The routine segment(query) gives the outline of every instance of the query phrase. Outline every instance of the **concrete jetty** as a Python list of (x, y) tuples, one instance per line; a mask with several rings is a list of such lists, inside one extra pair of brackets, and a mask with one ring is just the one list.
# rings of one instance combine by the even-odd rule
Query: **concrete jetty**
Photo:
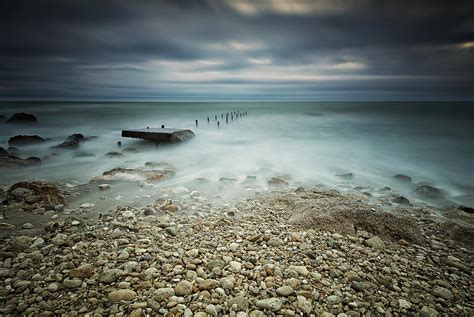
[(122, 130), (122, 137), (137, 138), (151, 141), (156, 142), (179, 142), (187, 140), (191, 138), (195, 135), (193, 131), (187, 130), (168, 128), (150, 128), (140, 129), (126, 130)]

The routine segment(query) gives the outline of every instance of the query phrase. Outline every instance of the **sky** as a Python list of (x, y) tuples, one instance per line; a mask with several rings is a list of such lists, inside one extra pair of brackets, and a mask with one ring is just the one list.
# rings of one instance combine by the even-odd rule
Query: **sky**
[(406, 100), (474, 100), (474, 1), (328, 0), (194, 0), (190, 1), (100, 0), (1, 0), (0, 7), (0, 100), (115, 100), (174, 101), (334, 101)]

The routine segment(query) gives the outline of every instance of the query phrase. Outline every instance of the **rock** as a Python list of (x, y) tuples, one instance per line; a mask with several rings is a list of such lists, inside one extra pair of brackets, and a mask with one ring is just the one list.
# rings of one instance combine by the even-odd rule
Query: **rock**
[(80, 205), (79, 208), (86, 209), (94, 208), (95, 206), (95, 204), (91, 203), (84, 203)]
[(26, 113), (14, 113), (9, 119), (4, 122), (6, 123), (25, 124), (32, 123), (37, 123), (37, 119), (34, 115)]
[(218, 316), (218, 313), (216, 307), (212, 304), (208, 304), (210, 305), (207, 305), (205, 310), (207, 314), (209, 314), (211, 316)]
[(392, 199), (393, 204), (394, 203), (404, 205), (409, 205), (411, 204), (409, 200), (406, 198), (402, 196), (399, 196)]
[(124, 149), (123, 152), (128, 153), (139, 153), (142, 151), (136, 148), (130, 147), (128, 147)]
[(35, 165), (40, 164), (41, 164), (41, 159), (36, 157), (29, 157), (26, 159), (22, 159), (19, 157), (12, 155), (0, 155), (0, 167), (14, 168), (18, 167)]
[(255, 304), (258, 308), (263, 309), (269, 310), (275, 312), (281, 309), (282, 305), (282, 301), (278, 298), (267, 298), (265, 299), (257, 300)]
[(474, 214), (474, 208), (469, 207), (461, 205), (461, 206), (458, 207), (459, 210), (461, 210), (466, 213), (470, 214)]
[(412, 178), (406, 175), (402, 174), (398, 174), (392, 177), (394, 178), (394, 179), (401, 182), (410, 183), (412, 182)]
[(109, 270), (104, 270), (99, 277), (99, 281), (103, 283), (112, 283), (116, 281), (122, 272), (120, 269), (107, 269)]
[(278, 295), (286, 297), (292, 295), (294, 293), (294, 289), (292, 287), (285, 285), (286, 286), (279, 287), (276, 291), (276, 292)]
[(175, 295), (175, 292), (173, 288), (158, 288), (154, 293), (154, 297), (158, 302), (162, 302), (167, 300), (171, 297)]
[(109, 301), (113, 302), (126, 301), (131, 301), (135, 299), (137, 295), (136, 291), (125, 289), (121, 289), (119, 290), (115, 290), (108, 294), (108, 297)]
[(411, 308), (411, 304), (410, 302), (403, 299), (399, 299), (398, 302), (400, 310), (401, 309), (407, 310)]
[(99, 186), (99, 190), (103, 191), (108, 190), (111, 188), (109, 184), (102, 184), (100, 185)]
[(339, 296), (335, 295), (331, 295), (326, 298), (326, 301), (331, 304), (336, 304), (341, 302), (341, 298)]
[(267, 243), (269, 246), (276, 247), (280, 246), (284, 244), (284, 241), (281, 239), (277, 237), (272, 237), (274, 238), (270, 238), (270, 239)]
[(116, 151), (113, 151), (106, 153), (106, 156), (109, 158), (122, 158), (125, 156), (121, 153)]
[(54, 245), (59, 247), (65, 245), (69, 243), (68, 238), (68, 236), (64, 234), (59, 233), (51, 240)]
[[(27, 196), (38, 196), (38, 199), (34, 202), (38, 203), (52, 205), (64, 204), (65, 202), (64, 197), (56, 185), (46, 183), (37, 181), (32, 182), (20, 182), (13, 185), (8, 189), (7, 194), (7, 201), (9, 204), (17, 202), (24, 203)], [(24, 194), (20, 196), (17, 195), (18, 191), (23, 191)]]
[(72, 226), (78, 226), (82, 223), (81, 222), (77, 220), (73, 220), (71, 223)]
[(198, 284), (199, 289), (202, 290), (209, 290), (213, 289), (217, 287), (219, 283), (216, 280), (212, 279), (207, 279), (200, 281)]
[(16, 228), (17, 227), (13, 224), (6, 223), (2, 222), (4, 223), (0, 223), (0, 229), (5, 230), (15, 230)]
[(419, 312), (420, 317), (436, 317), (438, 316), (438, 312), (434, 309), (426, 306), (423, 306), (421, 310)]
[(169, 226), (171, 227), (166, 227), (165, 230), (169, 235), (173, 236), (177, 236), (177, 227), (173, 226)]
[(309, 316), (312, 310), (312, 305), (310, 301), (305, 298), (307, 297), (301, 296), (297, 296), (297, 306), (305, 315)]
[(378, 236), (374, 236), (364, 241), (364, 244), (374, 249), (378, 249), (380, 250), (384, 249), (385, 245), (383, 241)]
[(354, 177), (353, 173), (347, 173), (343, 174), (338, 174), (337, 176), (343, 179), (348, 180), (352, 180)]
[(24, 223), (22, 226), (23, 229), (31, 229), (35, 226), (33, 224), (29, 223)]
[(236, 272), (240, 272), (242, 264), (240, 262), (234, 261), (230, 261), (229, 263), (231, 270), (232, 271), (238, 273)]
[(420, 196), (427, 198), (438, 198), (442, 197), (442, 194), (439, 189), (436, 188), (431, 186), (425, 185), (421, 185), (423, 186), (418, 186), (416, 189), (416, 193)]
[(177, 296), (184, 296), (192, 294), (192, 289), (193, 291), (192, 285), (191, 283), (185, 280), (183, 280), (177, 284), (174, 290)]
[(71, 141), (82, 142), (87, 140), (84, 135), (80, 133), (75, 133), (77, 134), (73, 134), (67, 137), (65, 141)]
[(235, 182), (238, 180), (234, 178), (222, 177), (220, 177), (219, 180), (219, 182), (225, 182), (230, 183)]
[(82, 285), (82, 281), (78, 279), (65, 279), (63, 282), (63, 286), (67, 288), (77, 288), (81, 286)]
[(287, 180), (277, 177), (272, 177), (267, 181), (268, 185), (275, 186), (288, 186), (289, 184)]
[(27, 145), (38, 144), (46, 142), (46, 140), (41, 137), (37, 135), (15, 135), (17, 136), (10, 137), (8, 141), (9, 146), (23, 146)]
[(79, 147), (80, 143), (86, 140), (87, 140), (84, 136), (84, 135), (79, 133), (77, 134), (73, 134), (67, 137), (65, 141), (58, 145), (52, 147), (55, 148), (74, 149), (75, 149)]
[(443, 287), (437, 287), (433, 289), (432, 294), (433, 296), (438, 297), (439, 297), (450, 300), (451, 299), (454, 297), (453, 293), (449, 290)]
[(90, 264), (84, 264), (70, 271), (69, 274), (70, 277), (74, 277), (82, 279), (91, 277), (94, 273), (94, 269), (92, 265)]
[(360, 292), (363, 291), (364, 287), (364, 283), (363, 282), (353, 281), (351, 284), (351, 288), (355, 290), (356, 291)]
[(287, 270), (287, 271), (289, 274), (291, 276), (296, 278), (301, 275), (302, 276), (307, 276), (310, 274), (308, 270), (305, 266), (298, 266), (290, 265)]
[(6, 151), (3, 147), (0, 147), (0, 156), (9, 156), (10, 154), (10, 153)]

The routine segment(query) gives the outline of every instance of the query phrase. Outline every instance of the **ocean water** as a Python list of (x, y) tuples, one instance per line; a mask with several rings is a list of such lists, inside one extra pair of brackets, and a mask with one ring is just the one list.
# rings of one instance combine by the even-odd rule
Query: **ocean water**
[[(389, 186), (408, 197), (413, 197), (413, 187), (402, 186), (393, 180), (392, 176), (401, 173), (412, 177), (415, 184), (429, 184), (442, 189), (448, 199), (461, 203), (470, 203), (474, 194), (474, 103), (445, 102), (441, 103), (417, 102), (323, 103), (71, 103), (24, 103), (0, 103), (0, 115), (9, 116), (16, 112), (33, 113), (40, 120), (37, 125), (27, 126), (0, 124), (0, 146), (7, 148), (8, 137), (20, 134), (37, 134), (50, 140), (44, 144), (22, 147), (21, 157), (38, 156), (44, 161), (41, 166), (0, 170), (0, 185), (6, 186), (19, 180), (34, 179), (56, 180), (76, 184), (86, 183), (107, 170), (117, 167), (137, 167), (149, 161), (167, 161), (178, 169), (177, 176), (155, 187), (190, 185), (196, 178), (206, 178), (208, 188), (223, 189), (219, 177), (236, 178), (240, 183), (249, 175), (255, 176), (263, 189), (269, 176), (289, 175), (293, 185), (319, 184), (343, 190), (361, 186), (374, 190)], [(121, 129), (158, 127), (163, 124), (171, 128), (192, 129), (196, 135), (192, 140), (179, 144), (155, 146), (138, 140), (121, 138)], [(50, 148), (74, 133), (97, 137), (83, 143), (78, 150), (60, 150)], [(121, 150), (127, 147), (134, 147), (143, 150), (137, 154), (127, 154), (121, 159), (110, 159), (105, 156), (106, 152)], [(225, 113), (238, 110), (249, 115), (225, 124)], [(228, 190), (226, 195), (242, 195), (242, 190)], [(350, 181), (337, 175), (351, 173), (355, 176)], [(220, 129), (214, 118), (215, 114), (219, 117)], [(121, 141), (123, 145), (118, 149), (116, 141)], [(199, 126), (195, 127), (195, 119), (199, 120)], [(92, 155), (77, 157), (79, 153)], [(208, 125), (206, 117), (211, 117)]]

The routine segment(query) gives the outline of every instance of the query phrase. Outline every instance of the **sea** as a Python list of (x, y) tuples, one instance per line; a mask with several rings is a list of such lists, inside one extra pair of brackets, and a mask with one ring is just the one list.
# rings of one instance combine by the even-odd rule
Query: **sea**
[[(196, 179), (205, 180), (195, 187), (213, 195), (241, 196), (256, 194), (247, 188), (225, 190), (221, 178), (235, 179), (235, 183), (243, 183), (248, 176), (255, 176), (260, 187), (264, 189), (268, 187), (267, 180), (272, 177), (284, 177), (294, 186), (309, 186), (320, 185), (343, 191), (358, 189), (376, 192), (382, 188), (389, 187), (410, 199), (417, 199), (414, 189), (417, 185), (424, 184), (439, 188), (448, 200), (455, 204), (474, 205), (474, 102), (316, 102), (304, 103), (260, 102), (205, 102), (199, 103), (147, 102), (5, 102), (0, 104), (0, 115), (8, 117), (17, 112), (32, 113), (39, 119), (36, 125), (0, 124), (0, 146), (8, 149), (8, 139), (15, 135), (38, 135), (49, 140), (43, 144), (20, 147), (20, 157), (36, 156), (42, 159), (42, 165), (12, 169), (0, 169), (0, 185), (6, 187), (18, 181), (39, 179), (64, 182), (74, 186), (87, 183), (96, 176), (115, 167), (134, 168), (149, 162), (168, 162), (177, 168), (176, 176), (155, 186), (152, 190), (158, 192), (163, 188), (173, 186), (190, 186), (196, 183)], [(192, 140), (176, 144), (156, 144), (121, 137), (121, 130), (161, 127), (192, 130), (196, 135)], [(74, 150), (60, 150), (51, 147), (62, 142), (72, 133), (81, 133), (90, 139)], [(128, 147), (138, 148), (140, 153), (124, 153), (123, 158), (109, 158), (105, 154), (111, 151), (122, 151)], [(412, 177), (412, 185), (401, 184), (392, 177), (397, 174), (403, 174)], [(239, 112), (238, 116), (226, 123), (226, 115)]]

